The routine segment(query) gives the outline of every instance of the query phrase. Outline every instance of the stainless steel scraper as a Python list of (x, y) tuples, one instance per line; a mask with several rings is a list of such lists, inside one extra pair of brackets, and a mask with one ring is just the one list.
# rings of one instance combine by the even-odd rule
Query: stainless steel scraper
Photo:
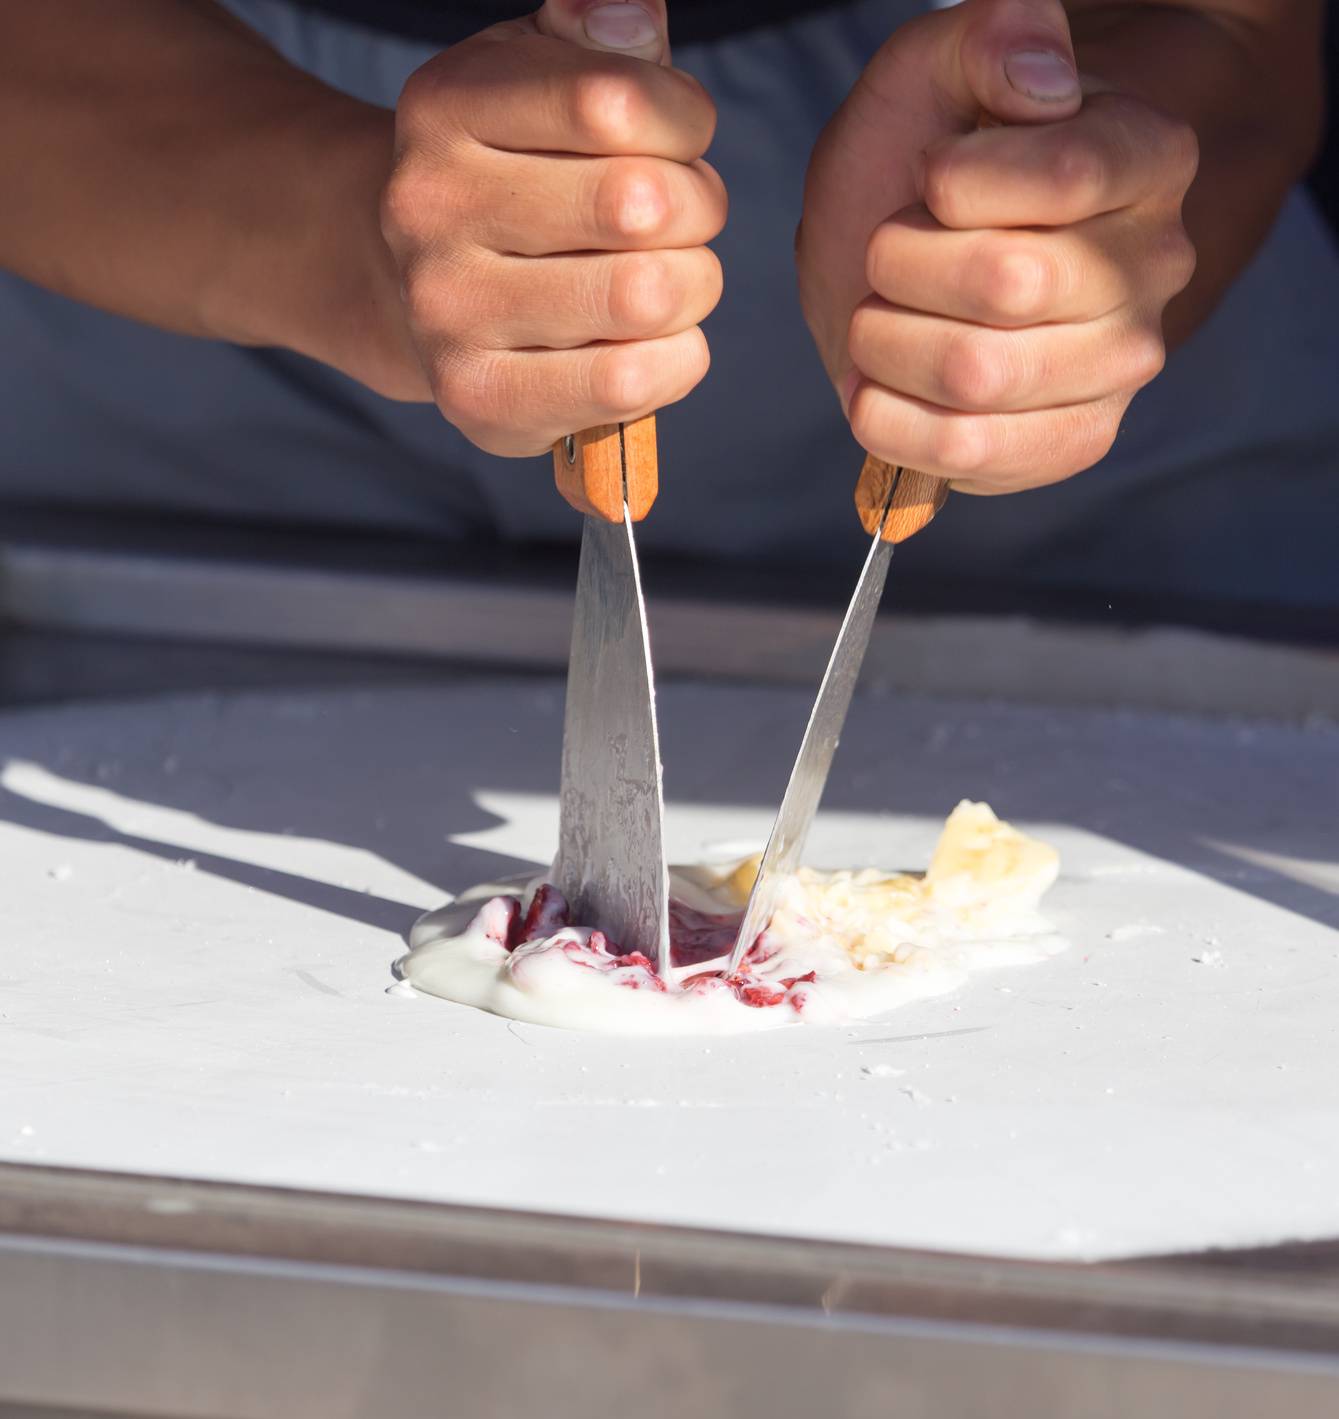
[(556, 482), (565, 499), (585, 515), (568, 674), (561, 775), (559, 845), (552, 881), (568, 899), (576, 921), (599, 928), (619, 947), (646, 954), (662, 977), (669, 976), (668, 887), (663, 841), (663, 790), (649, 638), (632, 526), (650, 510), (659, 486), (654, 415), (633, 423), (604, 426), (561, 440), (554, 452)]
[(799, 867), (805, 844), (823, 793), (880, 603), (894, 546), (927, 525), (947, 497), (948, 484), (925, 474), (884, 463), (871, 455), (866, 459), (856, 491), (856, 503), (862, 522), (873, 540), (832, 651), (774, 826), (768, 841), (731, 958), (730, 973), (738, 970), (744, 956), (772, 917), (781, 882)]

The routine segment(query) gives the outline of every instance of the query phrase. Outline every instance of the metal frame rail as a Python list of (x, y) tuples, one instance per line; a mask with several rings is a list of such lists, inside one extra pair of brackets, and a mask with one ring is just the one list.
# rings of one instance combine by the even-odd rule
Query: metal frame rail
[[(422, 677), (463, 663), (556, 671), (566, 665), (575, 565), (571, 555), (535, 553), (513, 568), (502, 552), (481, 556), (456, 549), (319, 544), (238, 533), (228, 537), (108, 534), (63, 540), (49, 529), (0, 537), (0, 697), (32, 699), (71, 693), (113, 693), (263, 683), (268, 675), (288, 682)], [(1308, 640), (1300, 611), (1277, 617), (1294, 639), (1279, 639), (1275, 623), (1248, 639), (1230, 619), (1167, 625), (1177, 609), (1130, 605), (1114, 611), (1058, 596), (1029, 609), (979, 593), (966, 610), (924, 600), (916, 613), (880, 616), (866, 657), (865, 682), (923, 694), (1290, 718), (1339, 715), (1339, 657), (1332, 616), (1321, 616), (1329, 634)], [(841, 604), (822, 595), (823, 577), (813, 577), (813, 600), (797, 599), (797, 588), (740, 570), (651, 566), (646, 579), (657, 672), (812, 685), (821, 673), (840, 621)], [(916, 601), (899, 587), (899, 611)]]
[(435, 1415), (563, 1418), (615, 1415), (787, 1419), (791, 1416), (1016, 1416), (1020, 1419), (1191, 1416), (1291, 1419), (1339, 1412), (1339, 1249), (1328, 1247), (1093, 1265), (998, 1260), (198, 1182), (0, 1165), (0, 1417), (50, 1419), (105, 1415), (166, 1419), (419, 1419)]

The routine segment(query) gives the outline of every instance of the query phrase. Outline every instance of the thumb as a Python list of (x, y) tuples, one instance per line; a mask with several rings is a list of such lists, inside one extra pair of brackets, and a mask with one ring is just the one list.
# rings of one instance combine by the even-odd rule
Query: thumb
[(547, 0), (534, 19), (542, 33), (588, 48), (616, 52), (658, 63), (668, 63), (669, 54), (666, 0)]
[(1067, 118), (1080, 108), (1081, 93), (1067, 17), (1059, 0), (966, 0), (954, 14), (959, 23), (957, 42), (940, 50), (941, 82), (954, 103), (962, 105), (964, 118), (981, 112), (1003, 122), (1025, 123)]

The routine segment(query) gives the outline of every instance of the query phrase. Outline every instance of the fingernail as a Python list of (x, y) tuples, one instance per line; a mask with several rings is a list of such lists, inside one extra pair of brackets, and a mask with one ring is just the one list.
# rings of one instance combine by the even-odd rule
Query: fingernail
[(1052, 103), (1068, 101), (1079, 96), (1080, 88), (1077, 74), (1068, 60), (1059, 54), (1049, 51), (1022, 51), (1009, 55), (1004, 62), (1005, 73), (1011, 85), (1019, 92), (1037, 101)]
[(659, 38), (659, 29), (653, 17), (639, 5), (627, 3), (612, 3), (592, 9), (584, 18), (584, 28), (589, 38), (595, 43), (610, 49), (629, 50), (642, 48), (652, 44)]

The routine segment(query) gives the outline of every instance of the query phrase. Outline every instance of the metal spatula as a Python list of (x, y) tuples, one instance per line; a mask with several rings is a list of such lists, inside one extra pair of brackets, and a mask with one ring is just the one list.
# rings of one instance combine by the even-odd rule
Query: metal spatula
[(947, 496), (948, 483), (922, 473), (890, 465), (870, 455), (862, 468), (855, 499), (862, 523), (873, 539), (818, 692), (775, 824), (771, 832), (731, 957), (730, 971), (737, 971), (745, 954), (772, 917), (781, 881), (797, 869), (826, 784), (881, 599), (894, 546), (929, 524)]
[(662, 977), (669, 973), (667, 874), (663, 843), (663, 789), (649, 637), (632, 525), (649, 512), (659, 487), (654, 415), (633, 423), (604, 426), (562, 440), (554, 450), (555, 478), (563, 497), (585, 515), (568, 675), (561, 776), (559, 848), (551, 879), (571, 904), (575, 920), (595, 926), (626, 951), (642, 951)]

